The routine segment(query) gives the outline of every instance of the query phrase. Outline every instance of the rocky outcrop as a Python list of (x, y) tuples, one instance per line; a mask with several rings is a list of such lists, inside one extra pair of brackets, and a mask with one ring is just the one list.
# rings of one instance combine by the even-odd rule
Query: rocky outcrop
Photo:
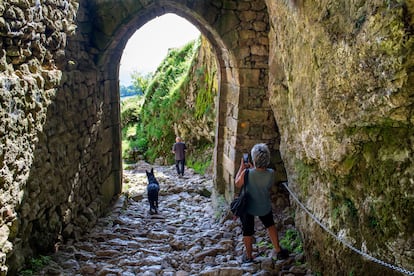
[[(281, 150), (291, 185), (310, 210), (344, 240), (372, 256), (392, 264), (414, 271), (413, 253), (414, 205), (414, 165), (413, 69), (413, 5), (409, 3), (359, 1), (351, 3), (344, 1), (325, 1), (314, 3), (303, 1), (267, 1), (272, 27), (270, 33), (269, 87), (270, 99), (281, 134)], [(384, 268), (380, 266), (374, 268), (332, 238), (298, 208), (297, 222), (306, 237), (306, 250), (316, 270), (332, 275), (347, 268), (346, 273), (381, 275)], [(393, 275), (391, 268), (386, 275)]]
[(185, 79), (179, 89), (180, 99), (175, 107), (182, 111), (180, 120), (174, 121), (174, 132), (175, 136), (181, 136), (188, 146), (187, 162), (202, 164), (204, 170), (212, 172), (213, 161), (212, 163), (214, 148), (217, 112), (218, 74), (215, 53), (211, 45), (205, 37), (201, 36), (199, 49), (193, 60), (188, 73)]
[(215, 123), (217, 115), (216, 104), (218, 86), (217, 63), (214, 51), (206, 38), (202, 36), (201, 37), (199, 50), (192, 63), (186, 79), (180, 87), (181, 100), (179, 102), (177, 109), (185, 110), (182, 115), (182, 120), (175, 122), (174, 126), (175, 134), (181, 136), (186, 140), (195, 144), (200, 140), (208, 143), (212, 146), (214, 145), (215, 127)]
[(178, 49), (171, 49), (155, 72), (145, 93), (145, 99), (136, 122), (136, 128), (142, 130), (133, 138), (137, 140), (143, 140), (147, 142), (146, 159), (151, 161), (156, 159), (158, 163), (167, 164), (175, 163), (174, 157), (171, 153), (171, 147), (175, 141), (175, 137), (180, 136), (187, 145), (186, 158), (187, 162), (207, 162), (211, 164), (217, 114), (216, 106), (217, 88), (218, 83), (216, 62), (213, 49), (205, 37), (201, 36), (197, 39)]

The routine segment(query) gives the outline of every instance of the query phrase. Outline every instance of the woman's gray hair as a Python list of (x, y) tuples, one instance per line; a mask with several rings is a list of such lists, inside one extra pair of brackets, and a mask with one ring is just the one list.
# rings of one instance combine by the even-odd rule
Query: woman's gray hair
[(262, 143), (253, 146), (251, 150), (251, 154), (254, 165), (258, 168), (265, 168), (269, 165), (270, 161), (270, 153), (269, 149), (266, 144)]

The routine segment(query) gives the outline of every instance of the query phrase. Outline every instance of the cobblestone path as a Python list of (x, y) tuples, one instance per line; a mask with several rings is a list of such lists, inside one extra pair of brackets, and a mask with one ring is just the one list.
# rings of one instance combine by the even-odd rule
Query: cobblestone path
[[(270, 241), (258, 222), (254, 249), (257, 262), (248, 264), (241, 264), (243, 249), (240, 225), (239, 221), (213, 207), (209, 194), (213, 185), (211, 178), (195, 174), (190, 170), (186, 170), (186, 177), (177, 178), (174, 166), (154, 166), (141, 162), (132, 170), (124, 172), (124, 187), (125, 191), (110, 211), (107, 216), (100, 219), (98, 224), (86, 235), (60, 246), (58, 251), (51, 257), (52, 261), (35, 275), (120, 275), (124, 276), (143, 275), (167, 275), (176, 276), (199, 275), (292, 275), (313, 275), (306, 267), (303, 256), (292, 254), (290, 258), (284, 261), (272, 259), (272, 249), (268, 247)], [(149, 214), (149, 206), (146, 196), (146, 179), (145, 170), (153, 167), (161, 187), (159, 209), (159, 214), (153, 215)]]

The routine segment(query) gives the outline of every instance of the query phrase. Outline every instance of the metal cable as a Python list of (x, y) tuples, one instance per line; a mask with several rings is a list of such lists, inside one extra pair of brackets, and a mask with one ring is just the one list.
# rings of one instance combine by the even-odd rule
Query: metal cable
[(303, 210), (319, 225), (326, 231), (340, 242), (355, 252), (372, 261), (389, 268), (402, 273), (409, 275), (414, 275), (414, 272), (385, 262), (369, 255), (366, 253), (356, 248), (346, 241), (340, 238), (323, 224), (308, 210), (304, 204), (302, 204), (296, 196), (290, 189), (287, 184), (287, 182), (282, 182), (283, 186), (287, 189), (290, 194)]

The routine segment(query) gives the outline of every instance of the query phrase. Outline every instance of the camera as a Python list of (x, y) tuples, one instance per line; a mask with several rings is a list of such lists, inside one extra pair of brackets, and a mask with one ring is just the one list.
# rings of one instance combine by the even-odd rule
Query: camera
[(247, 164), (249, 161), (249, 157), (248, 153), (243, 153), (243, 162)]

